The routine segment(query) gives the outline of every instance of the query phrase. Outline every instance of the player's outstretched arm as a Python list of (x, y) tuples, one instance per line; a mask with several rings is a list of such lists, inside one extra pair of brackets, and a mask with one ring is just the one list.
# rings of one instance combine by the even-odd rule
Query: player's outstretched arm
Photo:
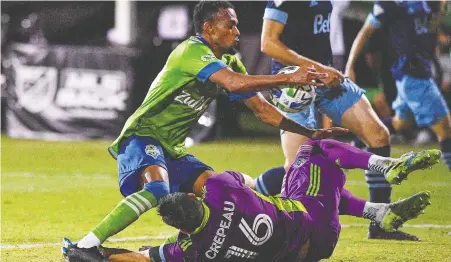
[(244, 93), (262, 91), (260, 90), (268, 89), (281, 84), (313, 85), (323, 85), (320, 83), (316, 83), (312, 80), (322, 80), (327, 78), (328, 74), (317, 72), (315, 68), (302, 68), (290, 74), (278, 75), (248, 75), (234, 72), (228, 66), (212, 74), (208, 79), (220, 85), (230, 92)]
[(279, 110), (263, 98), (264, 97), (260, 94), (252, 97), (244, 100), (245, 104), (252, 110), (254, 111), (255, 115), (263, 121), (269, 124), (279, 128), (283, 130), (295, 133), (314, 139), (322, 139), (334, 136), (343, 134), (348, 132), (348, 130), (343, 128), (315, 129), (311, 129), (303, 126), (295, 122), (290, 119), (285, 117)]
[(333, 68), (322, 64), (301, 55), (289, 48), (280, 40), (280, 36), (284, 29), (284, 24), (274, 20), (268, 19), (264, 19), (261, 40), (261, 51), (267, 55), (272, 57), (281, 63), (287, 65), (297, 65), (301, 67), (315, 67), (319, 73), (327, 73), (328, 77), (322, 80), (323, 83), (330, 87), (338, 86), (341, 80), (344, 77), (340, 72)]
[(345, 74), (353, 81), (355, 81), (355, 73), (354, 66), (366, 43), (367, 39), (369, 39), (373, 33), (377, 28), (373, 27), (367, 20), (362, 27), (353, 43), (348, 60), (346, 65)]

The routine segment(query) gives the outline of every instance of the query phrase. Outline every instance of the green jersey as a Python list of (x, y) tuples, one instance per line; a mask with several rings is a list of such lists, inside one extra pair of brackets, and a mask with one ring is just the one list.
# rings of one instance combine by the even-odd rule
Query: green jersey
[(165, 150), (174, 158), (178, 159), (187, 154), (185, 145), (185, 141), (192, 127), (198, 120), (218, 94), (226, 91), (221, 87), (208, 80), (211, 74), (228, 66), (237, 72), (246, 74), (246, 70), (241, 61), (234, 56), (226, 54), (220, 59), (216, 57), (208, 45), (202, 38), (193, 36), (180, 44), (170, 55), (165, 65), (153, 82), (142, 104), (127, 120), (120, 135), (108, 149), (115, 159), (119, 150), (119, 145), (123, 138), (133, 135), (151, 137), (159, 141)]

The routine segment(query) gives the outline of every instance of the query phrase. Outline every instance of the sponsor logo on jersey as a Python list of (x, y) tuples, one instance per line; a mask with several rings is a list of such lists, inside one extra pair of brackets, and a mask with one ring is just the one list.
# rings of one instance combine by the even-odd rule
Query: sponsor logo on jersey
[(145, 153), (150, 156), (154, 158), (155, 159), (161, 154), (157, 147), (154, 145), (149, 144), (151, 145), (146, 145), (145, 149)]
[(234, 202), (224, 201), (223, 212), (222, 214), (223, 218), (220, 222), (212, 243), (209, 249), (205, 252), (205, 256), (210, 259), (215, 259), (219, 252), (224, 242), (231, 224), (233, 215), (234, 215), (235, 206)]
[(327, 17), (328, 18), (323, 18), (325, 17), (321, 14), (317, 14), (314, 18), (313, 25), (313, 32), (314, 34), (329, 33), (330, 31), (330, 14), (331, 16), (330, 12)]
[(217, 58), (212, 54), (206, 54), (202, 56), (201, 55), (201, 60), (205, 62), (207, 62), (215, 60)]
[(45, 109), (53, 103), (54, 98), (57, 88), (57, 75), (58, 77), (57, 69), (52, 67), (30, 66), (19, 66), (16, 71), (16, 92), (19, 105), (33, 113), (38, 113)]
[(191, 94), (184, 90), (183, 89), (180, 95), (176, 96), (174, 100), (180, 103), (188, 106), (194, 110), (199, 112), (203, 112), (207, 107), (213, 99), (208, 97), (202, 96), (198, 99), (194, 98)]

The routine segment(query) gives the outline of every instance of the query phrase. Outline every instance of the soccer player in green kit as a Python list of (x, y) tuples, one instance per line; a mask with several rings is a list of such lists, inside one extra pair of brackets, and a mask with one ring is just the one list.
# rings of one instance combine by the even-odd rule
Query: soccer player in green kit
[(135, 221), (141, 215), (150, 209), (157, 206), (160, 199), (172, 192), (193, 192), (199, 196), (206, 179), (215, 174), (211, 168), (186, 152), (184, 143), (192, 125), (197, 121), (218, 93), (224, 92), (228, 94), (231, 100), (243, 99), (247, 106), (252, 109), (259, 118), (274, 126), (315, 139), (320, 139), (348, 131), (340, 128), (324, 129), (308, 129), (287, 118), (256, 92), (260, 90), (281, 84), (289, 83), (301, 85), (312, 84), (313, 80), (322, 80), (328, 75), (319, 73), (313, 68), (301, 68), (292, 74), (264, 76), (248, 76), (244, 65), (235, 57), (225, 53), (231, 48), (236, 45), (239, 35), (237, 18), (232, 4), (226, 1), (201, 1), (194, 9), (194, 22), (196, 35), (181, 43), (170, 55), (165, 65), (153, 82), (142, 104), (128, 119), (120, 135), (109, 148), (111, 155), (117, 159), (120, 191), (125, 198), (92, 231), (77, 243), (78, 248), (87, 248), (98, 246), (111, 236), (119, 232)]

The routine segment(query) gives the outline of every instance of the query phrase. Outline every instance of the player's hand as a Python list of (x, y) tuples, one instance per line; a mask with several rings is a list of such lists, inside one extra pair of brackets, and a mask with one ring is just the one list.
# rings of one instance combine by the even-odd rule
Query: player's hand
[(349, 132), (349, 130), (344, 128), (336, 127), (331, 127), (333, 128), (321, 129), (316, 129), (311, 138), (311, 139), (315, 140), (324, 139), (331, 137), (345, 134)]
[(332, 88), (340, 86), (340, 85), (344, 78), (344, 75), (339, 71), (331, 67), (325, 66), (323, 67), (321, 67), (319, 71), (323, 73), (327, 73), (328, 77), (324, 79), (321, 80), (327, 87)]
[(314, 67), (300, 67), (299, 69), (289, 75), (290, 77), (290, 83), (298, 85), (308, 85), (321, 86), (325, 85), (321, 82), (329, 77), (327, 73), (321, 73), (317, 71)]

